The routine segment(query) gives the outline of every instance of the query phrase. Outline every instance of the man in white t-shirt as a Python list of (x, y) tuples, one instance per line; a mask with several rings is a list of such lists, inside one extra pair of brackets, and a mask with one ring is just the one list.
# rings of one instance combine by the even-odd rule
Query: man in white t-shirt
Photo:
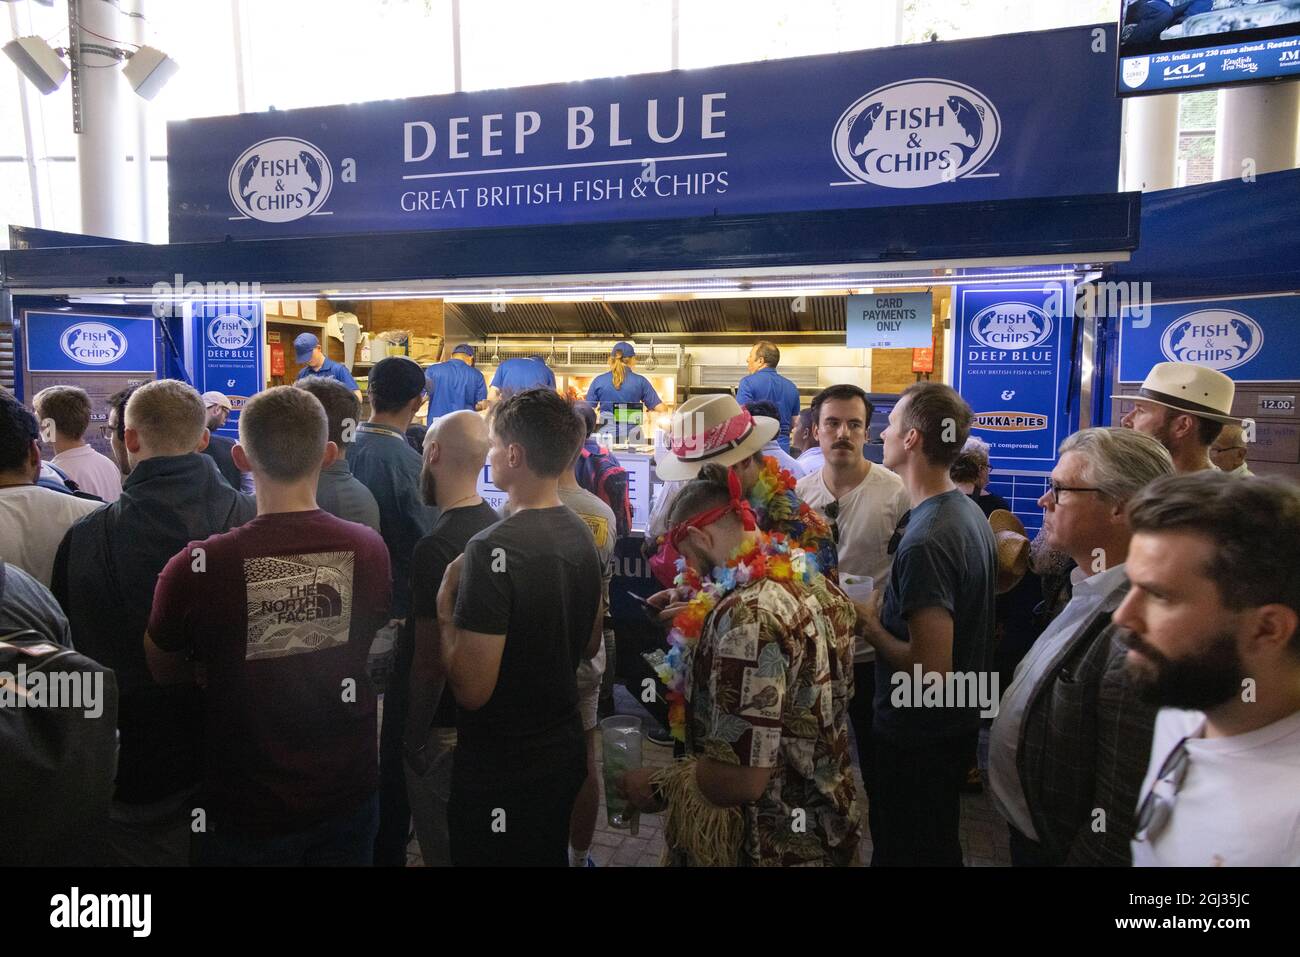
[(50, 462), (70, 477), (81, 491), (97, 496), (107, 502), (114, 502), (121, 496), (122, 474), (116, 463), (87, 444), (83, 439), (91, 419), (91, 403), (86, 391), (72, 386), (60, 385), (43, 389), (34, 396), (33, 404), (43, 440), (53, 446), (56, 453)]
[[(864, 391), (855, 385), (833, 385), (821, 391), (812, 402), (813, 433), (825, 458), (822, 467), (800, 479), (795, 489), (801, 498), (828, 518), (837, 540), (841, 586), (852, 583), (845, 576), (871, 577), (877, 590), (888, 583), (892, 560), (888, 546), (900, 519), (910, 508), (910, 498), (899, 475), (863, 457), (873, 408)], [(854, 695), (850, 712), (866, 789), (871, 793), (870, 755), (874, 689), (874, 652), (864, 639), (857, 638), (854, 659)]]
[(24, 571), (49, 588), (55, 555), (68, 528), (83, 516), (103, 506), (102, 502), (77, 497), (35, 485), (41, 469), (41, 458), (38, 444), (39, 432), (35, 416), (14, 398), (0, 391), (0, 558)]
[(1158, 479), (1129, 505), (1133, 534), (1126, 569), (1132, 587), (1113, 617), (1128, 647), (1126, 666), (1151, 700), (1162, 707), (1156, 721), (1149, 769), (1141, 789), (1133, 854), (1134, 866), (1300, 866), (1300, 487), (1280, 478), (1241, 479), (1215, 470)]

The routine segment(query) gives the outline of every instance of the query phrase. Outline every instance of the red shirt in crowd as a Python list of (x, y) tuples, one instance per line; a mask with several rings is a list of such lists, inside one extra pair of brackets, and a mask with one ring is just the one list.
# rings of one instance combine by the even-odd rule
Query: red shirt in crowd
[(264, 514), (242, 526), (188, 545), (168, 562), (158, 579), (147, 631), (156, 645), (167, 652), (189, 651), (202, 665), (207, 733), (203, 806), (215, 826), (253, 834), (292, 833), (357, 809), (377, 789), (376, 698), (367, 673), (368, 653), (375, 633), (387, 621), (391, 596), (389, 555), (381, 537), (369, 528), (317, 511)]

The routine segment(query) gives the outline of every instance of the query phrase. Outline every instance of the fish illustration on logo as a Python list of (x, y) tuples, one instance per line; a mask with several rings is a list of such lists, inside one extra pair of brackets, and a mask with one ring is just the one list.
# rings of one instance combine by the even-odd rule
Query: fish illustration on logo
[(951, 143), (962, 153), (961, 166), (965, 166), (982, 143), (983, 135), (983, 109), (976, 106), (963, 97), (952, 95), (947, 98), (947, 103), (960, 127), (973, 141), (970, 146), (957, 142)]
[(883, 103), (874, 103), (867, 107), (859, 114), (849, 117), (849, 140), (852, 145), (852, 154), (864, 170), (870, 154), (875, 152), (875, 148), (868, 148), (867, 144), (870, 134), (875, 122), (883, 111)]
[(248, 159), (241, 169), (239, 180), (239, 194), (246, 202), (249, 198), (251, 191), (249, 187), (260, 160), (259, 154), (255, 154)]

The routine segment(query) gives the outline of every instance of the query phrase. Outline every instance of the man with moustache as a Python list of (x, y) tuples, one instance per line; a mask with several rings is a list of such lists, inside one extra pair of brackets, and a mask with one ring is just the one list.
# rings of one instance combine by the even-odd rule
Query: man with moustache
[(446, 672), (440, 653), (436, 598), (445, 571), (475, 535), (499, 521), (499, 516), (478, 494), (477, 481), (489, 448), (486, 422), (473, 411), (461, 410), (439, 417), (426, 434), (421, 486), (425, 504), (439, 509), (439, 515), (430, 532), (415, 545), (411, 561), (411, 613), (405, 638), (414, 646), (404, 739), (406, 779), (412, 815), (425, 866), (451, 866), (447, 808), (456, 738), (456, 707), (452, 694), (445, 690)]
[[(812, 401), (813, 433), (824, 456), (822, 467), (800, 479), (795, 489), (800, 497), (828, 518), (837, 547), (840, 574), (870, 577), (880, 590), (886, 586), (893, 559), (887, 547), (897, 525), (912, 504), (901, 479), (889, 469), (868, 461), (863, 455), (873, 408), (865, 392), (857, 386), (842, 383), (822, 390)], [(853, 671), (855, 691), (850, 713), (866, 790), (869, 795), (872, 785), (871, 761), (872, 719), (875, 680), (874, 649), (860, 637), (855, 644)]]
[(1300, 597), (1300, 488), (1285, 479), (1268, 477), (1244, 481), (1216, 472), (1164, 478), (1153, 483), (1129, 505), (1129, 520), (1133, 533), (1126, 569), (1132, 587), (1113, 620), (1128, 631), (1128, 668), (1159, 711), (1132, 847), (1135, 866), (1300, 866)]
[[(989, 756), (990, 781), (994, 805), (1009, 824), (1012, 861), (1017, 865), (1128, 865), (1137, 793), (1148, 757), (1155, 709), (1139, 700), (1124, 670), (1125, 648), (1112, 640), (1111, 615), (1129, 589), (1124, 566), (1131, 536), (1126, 515), (1126, 503), (1149, 482), (1174, 471), (1170, 455), (1154, 438), (1121, 428), (1093, 428), (1074, 433), (1062, 443), (1048, 492), (1038, 500), (1043, 512), (1043, 533), (1049, 546), (1070, 554), (1076, 565), (1076, 583), (1071, 600), (1031, 647), (1005, 691), (991, 732)], [(1093, 828), (1098, 808), (1104, 813), (1102, 830)]]

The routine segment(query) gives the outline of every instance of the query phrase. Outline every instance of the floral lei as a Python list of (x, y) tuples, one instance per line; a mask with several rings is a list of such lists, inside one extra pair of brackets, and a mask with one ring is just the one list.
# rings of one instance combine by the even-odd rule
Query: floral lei
[(774, 458), (765, 457), (763, 467), (748, 496), (761, 529), (779, 532), (792, 540), (803, 550), (816, 557), (819, 570), (825, 574), (834, 572), (835, 552), (829, 527), (818, 512), (799, 498), (795, 490), (797, 479), (789, 470), (781, 469)]
[(745, 541), (725, 566), (714, 569), (709, 577), (702, 577), (679, 557), (674, 585), (693, 594), (686, 607), (674, 618), (668, 640), (670, 648), (662, 664), (657, 667), (657, 674), (668, 690), (670, 732), (676, 740), (685, 742), (686, 718), (685, 685), (691, 655), (702, 633), (705, 621), (720, 601), (735, 589), (765, 578), (777, 581), (798, 581), (808, 584), (819, 574), (816, 557), (797, 546), (792, 546), (788, 538), (780, 533), (760, 534), (758, 538)]

